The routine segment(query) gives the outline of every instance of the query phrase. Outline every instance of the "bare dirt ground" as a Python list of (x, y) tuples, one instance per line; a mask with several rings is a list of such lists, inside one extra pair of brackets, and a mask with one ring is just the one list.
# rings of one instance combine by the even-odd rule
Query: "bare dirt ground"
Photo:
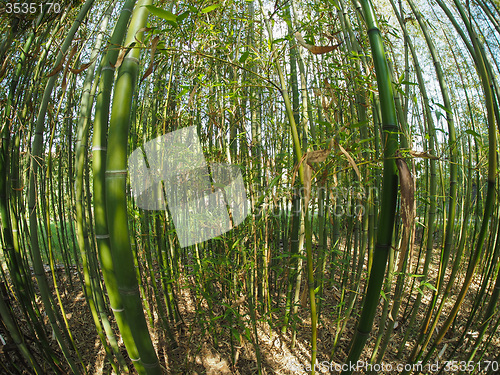
[[(160, 319), (154, 314), (150, 332), (162, 366), (167, 374), (257, 374), (257, 357), (254, 344), (255, 338), (252, 325), (243, 302), (240, 307), (239, 312), (247, 333), (247, 338), (242, 335), (239, 343), (233, 334), (233, 346), (226, 317), (218, 320), (208, 329), (208, 305), (196, 297), (193, 287), (194, 281), (183, 279), (176, 288), (176, 298), (179, 302), (179, 309), (182, 319), (173, 328), (176, 345), (172, 345), (161, 326)], [(260, 318), (256, 326), (263, 374), (307, 374), (311, 353), (310, 338), (311, 330), (308, 306), (299, 309), (299, 316), (296, 320), (297, 337), (296, 344), (292, 347), (292, 330), (288, 329), (287, 334), (281, 334), (278, 316), (283, 316), (283, 303), (275, 305), (278, 310), (271, 314), (272, 326)], [(58, 285), (62, 293), (62, 301), (74, 341), (88, 374), (112, 374), (112, 369), (107, 360), (84, 296), (74, 269), (74, 289), (70, 290), (68, 279), (64, 274), (59, 274)], [(337, 310), (342, 297), (338, 289), (334, 285), (325, 290), (321, 322), (318, 331), (318, 373), (336, 374), (347, 357), (350, 340), (353, 336), (357, 318), (354, 314), (348, 321), (332, 358), (330, 357), (338, 327), (343, 321)], [(409, 309), (405, 309), (407, 300), (403, 300), (396, 328), (383, 361), (385, 367), (373, 368), (375, 374), (393, 374), (402, 373), (397, 368), (408, 364), (404, 360), (410, 355), (417, 333), (412, 331), (403, 351), (402, 359), (395, 357), (403, 336), (407, 333)], [(464, 330), (474, 298), (480, 287), (480, 276), (477, 276), (453, 325), (431, 360), (431, 364), (437, 363), (442, 366), (450, 357)], [(464, 340), (451, 358), (458, 361), (466, 360), (479, 328), (473, 325), (469, 328)], [(8, 365), (6, 358), (11, 358), (13, 363), (21, 361), (15, 349), (8, 345), (0, 349), (0, 357), (7, 367), (13, 373), (31, 373), (19, 365), (18, 370)], [(368, 341), (362, 360), (366, 366), (374, 346), (383, 301), (381, 298), (371, 337)], [(451, 297), (444, 307), (438, 329), (447, 316), (464, 279), (459, 278), (454, 285)], [(500, 339), (497, 331), (482, 359), (492, 360), (500, 350)], [(18, 322), (25, 335), (26, 342), (33, 347), (33, 338), (27, 334), (26, 322), (15, 303), (13, 309), (19, 317)], [(431, 294), (427, 290), (418, 313), (417, 323), (424, 319), (426, 307), (429, 303)], [(429, 367), (413, 373), (429, 374), (437, 373), (434, 368)], [(215, 315), (223, 311), (222, 305), (210, 307)], [(45, 317), (47, 336), (52, 337), (50, 325)], [(52, 338), (51, 343), (56, 353), (60, 353), (56, 341)], [(415, 291), (410, 298), (410, 307), (419, 292)], [(62, 363), (62, 374), (72, 372)], [(127, 358), (123, 343), (119, 342), (123, 356)], [(0, 325), (0, 334), (4, 336), (4, 327)], [(356, 373), (367, 373), (366, 367)], [(130, 373), (135, 373), (129, 360)], [(58, 354), (60, 361), (65, 364), (63, 357)], [(41, 301), (36, 302), (43, 312)], [(438, 274), (434, 266), (431, 274)], [(279, 297), (275, 295), (271, 297), (276, 301)], [(356, 307), (361, 303), (358, 298)], [(115, 324), (111, 315), (111, 324)], [(48, 375), (53, 370), (47, 369)]]

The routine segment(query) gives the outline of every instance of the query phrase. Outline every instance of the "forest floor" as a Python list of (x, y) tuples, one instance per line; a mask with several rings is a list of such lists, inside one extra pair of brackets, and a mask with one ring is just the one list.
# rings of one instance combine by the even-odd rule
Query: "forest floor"
[[(173, 330), (177, 346), (173, 346), (163, 330), (157, 316), (153, 317), (155, 324), (149, 329), (166, 374), (257, 374), (257, 359), (255, 347), (251, 341), (243, 337), (238, 345), (235, 339), (231, 348), (227, 319), (217, 319), (210, 329), (205, 327), (209, 317), (200, 315), (200, 311), (211, 311), (216, 314), (222, 311), (222, 304), (208, 308), (205, 300), (203, 309), (196, 309), (197, 301), (193, 288), (193, 281), (185, 280), (177, 287), (177, 299), (182, 320)], [(288, 329), (285, 335), (281, 333), (277, 315), (283, 316), (284, 304), (279, 304), (273, 318), (274, 328), (260, 318), (256, 326), (263, 374), (307, 374), (311, 352), (310, 340), (311, 326), (307, 300), (303, 299), (304, 307), (299, 307), (296, 323), (297, 335), (295, 345), (292, 349), (292, 330)], [(89, 374), (111, 374), (111, 367), (107, 361), (79, 282), (75, 268), (73, 272), (73, 289), (71, 289), (66, 275), (61, 272), (58, 282), (66, 315), (74, 340)], [(334, 287), (325, 289), (321, 323), (318, 329), (318, 374), (336, 374), (347, 357), (350, 340), (353, 336), (357, 319), (353, 316), (348, 319), (333, 356), (330, 360), (336, 332), (342, 321), (338, 319), (338, 307), (341, 297), (339, 290)], [(375, 374), (398, 374), (413, 348), (417, 332), (412, 332), (402, 351), (402, 360), (396, 356), (404, 335), (408, 329), (409, 311), (405, 312), (406, 300), (403, 300), (396, 328), (380, 368), (373, 367)], [(462, 335), (467, 319), (456, 319), (428, 365), (443, 366)], [(466, 360), (466, 355), (474, 343), (478, 327), (471, 326), (452, 358), (458, 361)], [(383, 299), (381, 299), (371, 336), (368, 341), (360, 366), (367, 366), (378, 332), (378, 322), (382, 312)], [(478, 276), (474, 281), (458, 316), (468, 316), (474, 297), (480, 286)], [(441, 315), (439, 328), (448, 315), (463, 280), (459, 278), (454, 284), (452, 294)], [(499, 331), (494, 337), (483, 359), (493, 359), (500, 350)], [(19, 324), (25, 333), (26, 342), (34, 347), (32, 338), (27, 333), (25, 320), (18, 306), (13, 306), (14, 310), (19, 316)], [(417, 323), (424, 320), (425, 308), (430, 302), (431, 293), (426, 292), (418, 312)], [(241, 303), (240, 314), (248, 330), (248, 337), (254, 337), (252, 324)], [(437, 367), (428, 367), (414, 373), (429, 374), (438, 373)], [(0, 358), (4, 355), (17, 356), (14, 350), (6, 351), (4, 347), (0, 351)], [(49, 322), (45, 317), (48, 337), (52, 337)], [(60, 353), (56, 341), (52, 339), (53, 351)], [(127, 358), (123, 343), (119, 342), (124, 357)], [(414, 292), (411, 297), (413, 304), (418, 292)], [(359, 374), (367, 373), (366, 368), (360, 368)], [(436, 275), (438, 270), (433, 268), (429, 274)], [(3, 327), (0, 325), (0, 333), (4, 336)], [(62, 364), (66, 362), (59, 353)], [(41, 301), (37, 302), (43, 312)], [(49, 271), (46, 278), (52, 279)], [(213, 337), (218, 337), (216, 346)]]

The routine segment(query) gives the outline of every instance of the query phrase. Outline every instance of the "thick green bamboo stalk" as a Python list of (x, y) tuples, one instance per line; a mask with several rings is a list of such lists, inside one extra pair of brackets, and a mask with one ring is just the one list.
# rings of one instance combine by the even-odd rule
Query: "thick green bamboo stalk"
[[(110, 239), (106, 215), (105, 162), (106, 158), (108, 121), (112, 86), (113, 88), (114, 71), (113, 67), (116, 63), (120, 49), (118, 48), (123, 42), (129, 20), (136, 0), (128, 0), (123, 6), (109, 42), (109, 48), (101, 63), (101, 70), (99, 92), (97, 96), (94, 125), (93, 144), (93, 187), (95, 231), (99, 258), (111, 308), (115, 317), (122, 338), (130, 358), (135, 359), (139, 358), (137, 346), (130, 329), (130, 322), (125, 315), (122, 299), (118, 289), (110, 243)], [(140, 373), (145, 371), (139, 362), (135, 360), (134, 365)]]
[[(357, 362), (362, 352), (371, 331), (377, 307), (384, 278), (388, 255), (391, 248), (397, 197), (397, 186), (398, 182), (397, 171), (394, 157), (398, 147), (397, 122), (392, 86), (383, 44), (382, 36), (378, 27), (374, 10), (370, 0), (362, 0), (361, 3), (367, 27), (377, 79), (380, 101), (382, 108), (382, 122), (384, 138), (383, 142), (384, 152), (384, 172), (376, 243), (373, 256), (373, 261), (362, 310), (354, 338), (352, 340), (349, 354), (346, 362), (349, 366)], [(351, 374), (353, 370), (349, 369), (342, 374)]]
[(101, 46), (104, 34), (106, 30), (110, 15), (116, 3), (112, 2), (108, 7), (104, 14), (96, 41), (89, 59), (93, 62), (86, 72), (86, 76), (83, 86), (83, 91), (80, 103), (80, 113), (78, 117), (75, 159), (75, 168), (76, 172), (75, 185), (76, 222), (78, 243), (82, 260), (85, 294), (96, 329), (109, 361), (115, 372), (120, 372), (114, 361), (113, 355), (107, 341), (108, 340), (118, 361), (122, 367), (122, 371), (127, 372), (127, 367), (124, 360), (119, 351), (116, 340), (108, 322), (108, 318), (104, 311), (102, 291), (92, 275), (97, 273), (94, 260), (95, 256), (89, 240), (86, 209), (84, 202), (84, 184), (85, 162), (87, 158), (88, 136), (89, 132), (92, 103), (98, 82), (96, 79), (92, 85), (97, 62), (96, 58)]
[[(403, 258), (399, 259), (397, 272), (398, 273), (394, 295), (393, 299), (394, 301), (390, 311), (390, 320), (382, 341), (380, 350), (377, 357), (377, 364), (382, 361), (392, 335), (398, 316), (402, 300), (402, 296), (406, 278), (405, 270), (411, 257), (410, 256), (413, 250), (413, 241), (410, 239), (407, 249), (403, 248), (400, 249), (400, 257), (404, 254)], [(429, 130), (429, 153), (434, 154), (434, 133), (435, 133), (433, 121), (428, 104), (429, 100), (426, 91), (425, 84), (415, 51), (411, 40), (408, 34), (404, 23), (393, 0), (391, 0), (391, 4), (402, 29), (404, 33), (405, 43), (405, 52), (410, 51), (415, 65), (415, 69), (417, 77), (417, 81), (421, 90), (425, 108), (424, 110), (427, 121), (427, 127)], [(408, 231), (414, 233), (415, 227), (409, 228), (405, 227), (402, 231)], [(403, 121), (406, 122), (405, 114), (408, 112), (404, 110)], [(406, 131), (405, 138), (410, 136), (409, 131)], [(431, 197), (431, 203), (436, 197)], [(408, 66), (408, 62), (405, 62), (405, 66)], [(429, 161), (434, 164), (434, 160)], [(421, 294), (416, 298), (421, 298)], [(413, 307), (418, 311), (418, 307)], [(410, 237), (412, 234), (408, 234)]]
[(132, 16), (125, 41), (125, 46), (129, 49), (119, 69), (114, 89), (113, 103), (110, 120), (106, 162), (105, 190), (106, 200), (106, 212), (112, 256), (116, 278), (116, 290), (108, 289), (108, 294), (117, 293), (121, 296), (125, 317), (137, 349), (138, 355), (131, 358), (139, 373), (150, 374), (161, 374), (162, 371), (147, 327), (135, 272), (134, 258), (131, 247), (128, 223), (127, 194), (126, 186), (127, 180), (127, 149), (133, 99), (139, 68), (140, 47), (131, 47), (132, 43), (138, 43), (142, 41), (146, 23), (149, 12), (145, 6), (152, 4), (152, 0), (142, 0), (137, 3)]
[[(481, 46), (478, 43), (475, 34), (470, 25), (466, 22), (467, 18), (459, 3), (455, 2), (457, 7), (461, 13), (462, 18), (467, 27), (472, 44), (468, 39), (449, 10), (442, 1), (437, 1), (443, 9), (466, 45), (475, 63), (479, 75), (482, 81), (484, 95), (487, 102), (488, 120), (488, 127), (494, 126), (494, 114), (493, 116), (494, 108), (492, 94), (489, 87), (485, 88), (489, 78), (488, 73), (487, 60), (482, 56), (483, 51)], [(487, 224), (486, 216), (484, 216), (482, 227), (480, 234), (481, 249), (479, 249), (479, 244), (470, 262), (466, 277), (471, 277), (474, 272), (474, 268), (473, 264), (478, 261), (479, 254), (481, 253), (486, 232), (482, 230)], [(471, 283), (467, 278), (460, 293), (459, 298), (463, 299), (468, 288), (467, 283)], [(443, 306), (442, 302), (434, 323), (430, 330), (431, 333), (437, 325), (437, 320), (441, 311)], [(429, 351), (424, 361), (428, 359), (430, 355), (433, 351), (436, 344), (443, 338), (438, 336), (438, 340)], [(442, 335), (449, 327), (452, 320), (448, 319), (445, 324), (448, 328), (443, 327), (439, 334)], [(491, 155), (491, 148), (490, 151), (489, 181), (491, 179), (491, 163), (496, 164), (496, 159), (492, 162)], [(456, 316), (461, 301), (456, 301), (453, 312)], [(422, 352), (430, 339), (430, 333), (422, 348)], [(491, 130), (490, 128), (489, 143), (489, 147), (491, 147), (492, 139)], [(489, 183), (488, 187), (487, 200), (492, 190)], [(491, 207), (486, 207), (484, 215), (487, 215), (487, 210), (494, 209)], [(448, 287), (442, 300), (448, 295), (449, 289)], [(454, 265), (452, 275), (454, 276), (456, 269)], [(450, 279), (448, 286), (454, 281)]]

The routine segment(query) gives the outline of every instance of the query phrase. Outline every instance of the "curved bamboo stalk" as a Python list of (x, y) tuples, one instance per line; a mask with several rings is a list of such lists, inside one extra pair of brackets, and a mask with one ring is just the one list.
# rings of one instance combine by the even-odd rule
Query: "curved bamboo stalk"
[(130, 276), (135, 274), (134, 256), (131, 248), (128, 224), (127, 193), (126, 188), (127, 166), (127, 151), (131, 111), (131, 104), (133, 99), (139, 67), (140, 48), (131, 46), (142, 41), (144, 32), (140, 30), (145, 26), (149, 12), (145, 6), (152, 4), (152, 0), (141, 0), (137, 4), (133, 12), (125, 41), (125, 45), (129, 50), (120, 66), (114, 88), (114, 94), (110, 120), (106, 160), (105, 184), (106, 208), (107, 223), (109, 231), (111, 253), (116, 277), (116, 290), (107, 288), (109, 294), (118, 293), (123, 304), (124, 314), (137, 349), (137, 356), (130, 356), (139, 373), (150, 374), (161, 374), (161, 370), (156, 353), (151, 340), (145, 318), (137, 279)]
[[(113, 359), (114, 354), (125, 372), (127, 372), (127, 367), (120, 353), (106, 314), (102, 311), (104, 299), (93, 275), (97, 272), (92, 265), (94, 256), (89, 240), (86, 212), (84, 201), (84, 184), (85, 162), (87, 158), (88, 137), (90, 126), (90, 119), (92, 107), (92, 101), (99, 81), (95, 80), (92, 84), (97, 63), (97, 56), (102, 44), (103, 39), (115, 2), (112, 2), (105, 12), (95, 44), (90, 55), (90, 61), (93, 61), (88, 69), (84, 83), (80, 106), (80, 113), (78, 117), (75, 159), (75, 166), (76, 176), (75, 181), (76, 231), (78, 243), (82, 260), (85, 294), (98, 334), (107, 356), (115, 372), (119, 372), (118, 368)], [(113, 350), (108, 345), (106, 338), (108, 339)]]
[[(361, 3), (367, 27), (373, 59), (382, 109), (382, 122), (384, 138), (383, 144), (384, 150), (384, 170), (379, 219), (379, 224), (376, 243), (373, 255), (373, 263), (363, 303), (363, 307), (358, 323), (355, 335), (352, 340), (348, 357), (345, 363), (350, 364), (357, 362), (362, 352), (371, 331), (386, 269), (387, 259), (392, 246), (392, 237), (395, 215), (398, 182), (395, 161), (395, 153), (398, 147), (397, 122), (392, 86), (383, 44), (381, 33), (378, 27), (374, 10), (370, 0), (362, 0)], [(352, 370), (342, 371), (344, 375), (351, 374)]]
[[(23, 260), (19, 243), (19, 232), (16, 212), (11, 212), (16, 205), (11, 202), (17, 198), (15, 190), (9, 194), (9, 184), (11, 190), (17, 188), (19, 181), (18, 163), (19, 153), (19, 130), (14, 129), (14, 122), (11, 117), (15, 111), (16, 92), (23, 67), (27, 59), (28, 53), (35, 41), (35, 32), (33, 31), (26, 39), (13, 75), (11, 81), (1, 125), (0, 162), (0, 215), (2, 230), (2, 243), (4, 255), (9, 254), (9, 270), (18, 299), (23, 302), (21, 308), (25, 317), (35, 331), (40, 340), (36, 343), (53, 370), (57, 372), (45, 333), (42, 327), (39, 313), (33, 308), (34, 293), (29, 281), (30, 277), (29, 273), (26, 269), (26, 264)], [(2, 317), (11, 335), (23, 356), (31, 363), (37, 373), (43, 373), (19, 332), (15, 320), (10, 316), (8, 306), (2, 305)], [(46, 12), (42, 12), (37, 19), (35, 24), (38, 28)], [(10, 132), (15, 133), (14, 145), (10, 148)], [(8, 149), (12, 149), (10, 158)]]
[[(128, 22), (130, 18), (136, 0), (128, 0), (123, 6), (111, 37), (110, 37), (108, 50), (101, 62), (101, 72), (95, 112), (92, 153), (93, 157), (93, 187), (95, 232), (99, 258), (102, 272), (107, 291), (111, 309), (114, 315), (124, 343), (130, 358), (135, 359), (140, 357), (130, 329), (130, 323), (125, 314), (121, 296), (118, 292), (117, 282), (115, 274), (115, 267), (111, 250), (110, 239), (106, 215), (105, 166), (107, 144), (109, 111), (114, 75), (114, 69), (120, 49), (116, 47), (122, 44)], [(140, 363), (136, 361), (134, 366), (144, 372)]]
[(455, 1), (456, 6), (466, 27), (474, 49), (475, 63), (478, 74), (480, 76), (487, 110), (488, 142), (489, 153), (488, 156), (488, 185), (481, 227), (477, 239), (476, 247), (472, 253), (468, 264), (464, 282), (450, 313), (444, 324), (438, 332), (436, 338), (422, 362), (426, 363), (450, 327), (458, 312), (463, 302), (471, 284), (477, 266), (483, 254), (486, 237), (489, 226), (489, 220), (493, 212), (496, 194), (497, 170), (497, 133), (495, 125), (495, 111), (490, 79), (486, 65), (484, 52), (475, 32), (468, 21), (468, 17), (459, 2)]
[[(42, 155), (43, 139), (43, 133), (45, 122), (45, 118), (52, 90), (58, 77), (55, 75), (50, 77), (46, 85), (37, 118), (36, 124), (34, 130), (34, 135), (31, 153), (31, 157), (29, 177), (28, 199), (29, 219), (31, 239), (31, 248), (35, 273), (46, 312), (59, 345), (70, 367), (75, 374), (80, 374), (80, 368), (76, 366), (63, 339), (61, 331), (56, 322), (56, 312), (54, 310), (49, 288), (43, 267), (42, 262), (38, 238), (37, 205), (37, 194), (36, 190), (38, 177), (38, 172), (40, 165), (43, 161)], [(63, 55), (68, 49), (82, 21), (92, 6), (95, 0), (87, 0), (81, 9), (66, 37), (62, 45), (55, 64), (55, 67), (62, 61)]]

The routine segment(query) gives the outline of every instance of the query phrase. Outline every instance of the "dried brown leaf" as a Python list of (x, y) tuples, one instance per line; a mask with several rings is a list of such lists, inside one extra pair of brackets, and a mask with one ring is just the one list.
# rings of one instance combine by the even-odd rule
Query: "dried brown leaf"
[(410, 150), (409, 153), (412, 157), (417, 158), (423, 158), (437, 160), (439, 159), (439, 157), (432, 155), (425, 151), (423, 152), (421, 152)]
[(188, 101), (188, 107), (191, 107), (194, 101), (194, 97), (199, 85), (197, 83), (191, 92)]
[(294, 34), (299, 44), (303, 46), (306, 46), (307, 44), (303, 38), (300, 32), (297, 32)]
[(300, 304), (302, 308), (306, 308), (307, 307), (308, 293), (309, 295), (308, 290), (307, 285), (305, 288), (304, 286), (300, 299)]
[(64, 91), (66, 90), (67, 86), (67, 70), (65, 70), (65, 75), (64, 73), (63, 79), (61, 85), (61, 90)]
[(93, 62), (89, 62), (81, 65), (80, 68), (70, 68), (70, 71), (74, 74), (78, 74), (82, 72), (88, 68), (92, 63)]
[(151, 46), (150, 63), (146, 71), (141, 79), (141, 82), (146, 78), (153, 72), (154, 62), (154, 57), (156, 50), (158, 44), (160, 40), (159, 36), (156, 36), (153, 40)]
[(242, 305), (245, 301), (246, 299), (245, 295), (241, 295), (236, 301), (235, 300), (231, 306), (233, 308), (235, 308)]
[(11, 60), (11, 53), (9, 53), (5, 58), (0, 69), (0, 78), (2, 78), (5, 76), (7, 69), (7, 67), (9, 63)]
[(311, 53), (316, 54), (322, 54), (330, 52), (334, 50), (340, 46), (340, 43), (336, 45), (332, 46), (317, 46), (306, 43), (302, 36), (300, 32), (295, 32), (295, 36), (299, 44), (303, 47), (309, 50)]
[(350, 165), (352, 166), (361, 182), (362, 178), (359, 170), (354, 160), (350, 154), (339, 144), (337, 142), (337, 145), (344, 156), (346, 156), (347, 159)]
[(295, 181), (296, 175), (301, 165), (303, 165), (303, 169), (304, 179), (303, 183), (304, 189), (304, 201), (306, 208), (311, 197), (312, 177), (312, 172), (311, 163), (318, 162), (324, 162), (330, 153), (330, 149), (325, 150), (320, 150), (310, 151), (304, 154), (299, 163), (295, 167), (292, 174), (292, 179), (291, 183), (293, 187)]
[(70, 52), (66, 66), (64, 72), (64, 74), (61, 86), (62, 91), (65, 91), (67, 87), (67, 79), (68, 71), (70, 71), (70, 64), (73, 58), (77, 52), (78, 50), (78, 44), (74, 44), (71, 51)]
[(414, 183), (413, 178), (406, 162), (401, 156), (399, 152), (396, 155), (396, 163), (399, 173), (401, 200), (401, 206), (400, 211), (403, 224), (403, 231), (398, 266), (398, 271), (402, 272), (410, 238), (414, 222)]
[(60, 71), (61, 71), (64, 65), (65, 61), (65, 57), (63, 57), (63, 58), (59, 64), (48, 74), (47, 73), (47, 77), (51, 77), (58, 73)]
[(122, 48), (118, 57), (115, 64), (114, 64), (110, 62), (110, 65), (114, 68), (116, 69), (120, 67), (124, 59), (127, 52), (127, 50), (126, 48)]
[(291, 186), (294, 186), (295, 180), (297, 174), (301, 164), (306, 160), (307, 156), (307, 154), (304, 154), (298, 164), (296, 165), (295, 166), (292, 172)]
[(145, 32), (146, 33), (154, 29), (152, 28), (147, 27), (143, 27), (139, 29), (136, 33), (136, 35), (142, 32)]
[(319, 46), (309, 45), (307, 48), (310, 52), (317, 55), (318, 54), (324, 54), (332, 51), (336, 49), (340, 45), (330, 46)]
[(118, 69), (121, 65), (122, 64), (125, 57), (130, 50), (132, 48), (135, 46), (136, 42), (132, 42), (128, 47), (121, 47), (121, 51), (119, 55), (115, 64), (112, 64), (110, 61), (110, 64), (113, 68)]
[(312, 164), (310, 163), (324, 162), (327, 158), (330, 153), (330, 152), (329, 148), (325, 150), (318, 150), (307, 152), (307, 156), (306, 161), (310, 166)]
[(410, 227), (413, 221), (414, 192), (413, 178), (406, 162), (402, 157), (396, 158), (396, 163), (399, 173), (400, 186), (401, 200), (401, 215), (403, 222), (404, 226)]

